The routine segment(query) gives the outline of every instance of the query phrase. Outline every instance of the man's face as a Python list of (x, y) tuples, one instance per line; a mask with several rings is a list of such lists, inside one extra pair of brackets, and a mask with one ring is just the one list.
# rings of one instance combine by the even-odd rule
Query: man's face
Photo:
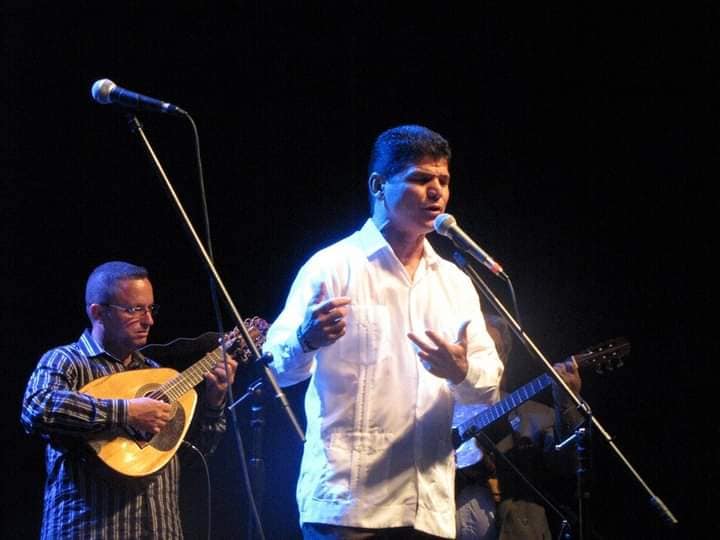
[(112, 300), (107, 303), (113, 306), (104, 306), (102, 316), (104, 328), (104, 341), (112, 346), (112, 348), (125, 354), (136, 350), (147, 343), (150, 328), (154, 323), (153, 317), (147, 308), (141, 313), (129, 313), (122, 308), (139, 307), (149, 308), (154, 302), (152, 285), (148, 279), (126, 279), (118, 282), (116, 292)]
[(388, 218), (394, 227), (407, 233), (416, 234), (425, 234), (433, 230), (433, 224), (436, 217), (444, 212), (449, 198), (450, 192), (449, 186), (450, 178), (447, 159), (426, 158), (416, 163), (410, 165), (396, 174), (388, 178), (384, 185), (384, 197), (382, 202), (385, 206)]

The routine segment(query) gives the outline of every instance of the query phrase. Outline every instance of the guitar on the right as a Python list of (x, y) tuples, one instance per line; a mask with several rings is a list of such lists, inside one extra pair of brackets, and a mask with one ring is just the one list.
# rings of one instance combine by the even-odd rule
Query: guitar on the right
[[(526, 401), (530, 400), (543, 390), (552, 384), (553, 379), (547, 374), (543, 374), (517, 389), (500, 401), (468, 419), (459, 422), (453, 426), (453, 436), (456, 446), (470, 439), (481, 430), (486, 428), (502, 418)], [(585, 350), (572, 355), (579, 368), (593, 367), (596, 372), (601, 373), (623, 366), (623, 358), (629, 355), (631, 348), (630, 343), (625, 337), (617, 337), (598, 344)]]

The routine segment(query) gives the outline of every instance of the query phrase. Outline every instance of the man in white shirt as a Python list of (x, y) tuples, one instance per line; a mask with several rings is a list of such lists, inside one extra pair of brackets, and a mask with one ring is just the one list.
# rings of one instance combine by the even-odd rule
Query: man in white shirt
[(442, 136), (422, 126), (396, 126), (380, 135), (375, 142), (369, 166), (369, 185), (372, 215), (361, 230), (310, 257), (296, 277), (283, 310), (268, 332), (265, 350), (273, 354), (272, 364), (281, 385), (289, 385), (311, 378), (306, 396), (307, 438), (297, 490), (301, 524), (305, 539), (414, 538), (455, 538), (454, 465), (451, 424), (454, 401), (495, 401), (503, 368), (484, 323), (478, 296), (469, 279), (451, 263), (438, 256), (425, 237), (432, 230), (435, 218), (445, 211), (450, 192), (450, 146)]

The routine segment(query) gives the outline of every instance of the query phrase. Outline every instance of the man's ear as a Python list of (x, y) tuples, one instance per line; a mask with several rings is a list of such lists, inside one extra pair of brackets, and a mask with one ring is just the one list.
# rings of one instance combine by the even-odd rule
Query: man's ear
[(374, 171), (369, 178), (369, 189), (373, 196), (377, 198), (382, 199), (384, 195), (384, 185), (385, 181), (382, 175)]
[(87, 308), (87, 314), (91, 321), (96, 321), (100, 320), (104, 309), (103, 305), (92, 303)]

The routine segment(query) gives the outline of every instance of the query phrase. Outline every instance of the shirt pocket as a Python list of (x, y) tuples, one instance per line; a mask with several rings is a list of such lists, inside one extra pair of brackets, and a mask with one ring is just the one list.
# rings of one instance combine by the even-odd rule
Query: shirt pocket
[(381, 504), (387, 500), (388, 484), (390, 473), (392, 435), (387, 433), (341, 432), (334, 432), (322, 446), (323, 457), (317, 455), (315, 463), (325, 462), (318, 475), (312, 490), (313, 498), (317, 500), (332, 501), (345, 501), (359, 498), (369, 504)]
[(389, 311), (386, 306), (374, 304), (352, 304), (346, 318), (346, 334), (337, 341), (337, 353), (340, 360), (362, 365), (375, 365), (383, 354), (383, 344), (388, 342), (383, 338), (391, 331)]
[(319, 445), (315, 446), (315, 451), (303, 456), (303, 476), (300, 483), (307, 482), (309, 491), (313, 499), (323, 501), (348, 501), (351, 497), (351, 465), (353, 446), (352, 438), (348, 434), (341, 432), (331, 433), (327, 440), (321, 440)]

